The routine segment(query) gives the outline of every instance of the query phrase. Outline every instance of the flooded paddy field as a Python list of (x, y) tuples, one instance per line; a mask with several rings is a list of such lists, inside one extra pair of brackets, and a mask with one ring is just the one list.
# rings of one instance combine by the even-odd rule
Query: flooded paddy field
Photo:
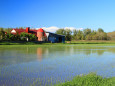
[(89, 45), (83, 44), (85, 45), (45, 45), (41, 46), (33, 45), (6, 45), (0, 46), (0, 85), (3, 86), (28, 86), (42, 86), (53, 85), (59, 82), (63, 82), (69, 80), (71, 80), (74, 76), (78, 75), (87, 74), (93, 72), (94, 72), (98, 75), (100, 75), (104, 77), (115, 77), (115, 45), (108, 45), (110, 44), (105, 45), (101, 44), (93, 45)]

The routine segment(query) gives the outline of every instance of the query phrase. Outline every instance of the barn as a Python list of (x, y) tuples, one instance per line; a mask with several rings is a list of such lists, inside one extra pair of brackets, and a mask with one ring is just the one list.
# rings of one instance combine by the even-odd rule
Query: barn
[(34, 29), (30, 29), (30, 27), (25, 28), (27, 29), (13, 29), (11, 30), (11, 34), (15, 34), (14, 35), (18, 33), (20, 35), (22, 32), (30, 34), (35, 34), (35, 37), (36, 35), (38, 39), (36, 40), (39, 41), (49, 41), (53, 43), (60, 43), (58, 42), (63, 43), (65, 43), (65, 36), (63, 35), (61, 35), (49, 32), (44, 31), (42, 28), (37, 29), (39, 30)]
[(51, 41), (53, 43), (65, 43), (65, 36), (63, 35), (61, 35), (49, 32), (46, 32), (47, 37), (48, 41)]

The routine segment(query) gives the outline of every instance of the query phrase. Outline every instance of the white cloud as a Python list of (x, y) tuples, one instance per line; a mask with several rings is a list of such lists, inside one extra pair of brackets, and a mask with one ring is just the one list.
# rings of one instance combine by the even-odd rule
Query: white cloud
[[(61, 28), (54, 26), (50, 26), (52, 27), (42, 27), (42, 29), (46, 30), (44, 31), (53, 32), (57, 32), (55, 31)], [(83, 28), (79, 28), (71, 27), (64, 27), (64, 29), (70, 29), (72, 32), (74, 29), (79, 30), (83, 30)], [(36, 29), (38, 29), (37, 27)]]
[(73, 27), (66, 27), (63, 29), (70, 29), (72, 31), (77, 28)]
[(54, 32), (60, 28), (53, 26), (49, 27), (42, 27), (45, 31), (52, 32)]
[(83, 30), (83, 28), (77, 28), (77, 30)]
[(63, 29), (70, 29), (72, 31), (76, 29), (77, 30), (83, 30), (83, 28), (79, 28), (71, 27), (66, 27)]

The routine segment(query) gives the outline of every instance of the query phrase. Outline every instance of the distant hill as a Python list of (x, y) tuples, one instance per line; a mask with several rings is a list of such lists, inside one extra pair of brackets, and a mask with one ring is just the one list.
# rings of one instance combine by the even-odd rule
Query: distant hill
[(106, 34), (112, 39), (110, 40), (115, 40), (115, 31), (114, 32), (110, 32)]

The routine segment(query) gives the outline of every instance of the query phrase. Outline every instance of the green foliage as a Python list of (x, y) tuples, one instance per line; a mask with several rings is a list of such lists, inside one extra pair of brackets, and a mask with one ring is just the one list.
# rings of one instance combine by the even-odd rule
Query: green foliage
[(78, 32), (75, 28), (73, 31), (73, 36), (76, 36)]
[(86, 30), (85, 28), (83, 32), (85, 36), (91, 33), (91, 29), (87, 28)]
[(103, 32), (105, 31), (101, 28), (98, 28), (98, 32)]
[(4, 40), (3, 39), (5, 35), (5, 31), (4, 33), (3, 28), (0, 28), (0, 40)]
[(78, 32), (77, 30), (77, 34), (78, 35), (74, 36), (73, 40), (83, 40), (84, 38), (83, 32), (79, 30)]
[(72, 81), (67, 81), (64, 83), (57, 84), (54, 86), (114, 86), (115, 84), (115, 77), (111, 78), (104, 78), (93, 73), (91, 73), (87, 75), (81, 75), (74, 77)]
[(66, 33), (65, 38), (67, 41), (71, 41), (71, 37), (72, 31), (70, 29), (66, 29), (65, 31)]
[(38, 40), (37, 39), (37, 37), (33, 34), (29, 34), (29, 40), (34, 41)]
[[(73, 32), (69, 29), (60, 29), (56, 31), (56, 33), (61, 35), (65, 35), (66, 42), (67, 41), (71, 41), (71, 39), (74, 40), (110, 40), (111, 38), (107, 36), (107, 32), (106, 34), (102, 28), (97, 29), (99, 30), (97, 31), (92, 30), (88, 28), (86, 29), (82, 30), (84, 31), (74, 29)], [(73, 34), (72, 35), (72, 33), (73, 33)]]
[(63, 29), (59, 29), (55, 32), (57, 33), (55, 34), (66, 35), (66, 31)]
[(6, 33), (3, 39), (3, 40), (10, 41), (16, 41), (20, 40), (20, 36), (18, 34), (14, 35), (10, 33), (7, 34)]
[(72, 31), (69, 29), (58, 29), (56, 32), (56, 34), (65, 35), (65, 39), (68, 41), (72, 40), (71, 39), (71, 37)]
[(88, 40), (92, 40), (92, 35), (88, 34), (89, 35), (86, 35), (85, 39)]
[[(107, 33), (106, 34), (102, 28), (100, 28), (96, 31), (92, 30), (88, 28), (83, 30), (84, 31), (79, 30), (75, 30), (71, 31), (71, 30), (67, 28), (68, 29), (63, 29), (63, 28), (58, 30), (57, 29), (56, 34), (65, 35), (65, 39), (66, 41), (77, 40), (108, 40), (112, 39), (113, 35), (108, 36)], [(10, 32), (12, 28), (0, 28), (0, 40), (9, 40), (16, 41), (14, 40), (18, 41), (17, 40), (25, 41), (29, 40), (27, 41), (35, 41), (37, 38), (34, 34), (22, 33), (21, 32), (20, 37), (17, 33), (16, 35), (10, 34)], [(23, 29), (23, 27), (19, 27), (21, 28), (16, 28), (19, 29)], [(48, 40), (45, 38), (44, 36), (44, 40)], [(7, 33), (8, 34), (5, 33), (6, 31)]]
[(107, 33), (108, 38), (106, 39), (115, 40), (115, 31)]
[(21, 40), (24, 41), (34, 41), (38, 38), (33, 34), (30, 34), (22, 32), (20, 35)]
[(29, 37), (29, 34), (24, 32), (23, 31), (20, 35), (20, 37)]
[[(27, 41), (28, 40), (28, 41), (36, 41), (37, 40), (37, 37), (33, 34), (24, 33), (23, 31), (20, 35), (18, 33), (14, 35), (9, 32), (12, 30), (12, 28), (0, 28), (0, 40), (4, 40), (4, 41)], [(23, 29), (23, 27), (20, 27), (19, 29)], [(17, 28), (18, 29), (18, 28)], [(6, 32), (6, 33), (5, 33)]]
[(10, 33), (10, 31), (14, 28), (5, 28), (4, 31), (8, 33)]
[(98, 32), (97, 35), (97, 39), (100, 40), (107, 40), (107, 34), (103, 32)]

